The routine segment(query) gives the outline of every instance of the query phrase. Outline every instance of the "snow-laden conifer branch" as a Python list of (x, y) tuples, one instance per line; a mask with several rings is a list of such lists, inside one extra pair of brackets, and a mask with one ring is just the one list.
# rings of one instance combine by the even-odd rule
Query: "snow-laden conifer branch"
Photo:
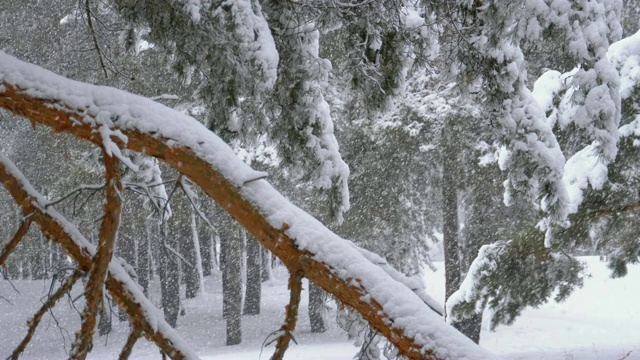
[[(336, 235), (307, 213), (290, 203), (264, 179), (244, 184), (247, 179), (255, 178), (257, 172), (242, 162), (228, 145), (193, 118), (145, 98), (111, 88), (94, 86), (69, 80), (0, 52), (0, 106), (59, 131), (64, 131), (100, 145), (102, 140), (96, 130), (105, 125), (105, 119), (119, 118), (109, 125), (126, 136), (126, 142), (119, 136), (112, 140), (118, 146), (159, 158), (188, 177), (278, 257), (291, 269), (301, 269), (306, 277), (361, 314), (378, 331), (397, 347), (402, 355), (415, 359), (491, 359), (495, 357), (449, 326), (411, 289), (365, 257), (347, 241)], [(166, 347), (166, 322), (157, 320), (158, 327), (162, 324), (162, 333), (153, 328), (158, 344)], [(137, 321), (148, 321), (143, 327), (149, 335), (150, 320), (130, 309), (130, 315)], [(113, 261), (109, 271), (123, 281), (124, 271), (114, 270)], [(128, 305), (120, 292), (112, 295), (124, 306)], [(77, 258), (87, 266), (87, 255), (75, 254)], [(123, 285), (112, 279), (107, 285), (119, 285), (123, 293)], [(83, 251), (75, 246), (74, 252)]]

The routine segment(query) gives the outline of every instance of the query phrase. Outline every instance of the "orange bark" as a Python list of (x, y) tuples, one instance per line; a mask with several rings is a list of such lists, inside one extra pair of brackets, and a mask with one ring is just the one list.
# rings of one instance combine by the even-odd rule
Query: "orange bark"
[(109, 264), (113, 256), (116, 237), (119, 226), (121, 210), (121, 195), (122, 189), (120, 163), (114, 156), (110, 156), (103, 148), (103, 153), (105, 168), (106, 199), (104, 207), (104, 214), (99, 233), (98, 247), (92, 261), (92, 267), (85, 288), (86, 305), (81, 316), (82, 322), (81, 327), (76, 336), (70, 356), (72, 359), (83, 360), (92, 348), (92, 343), (98, 311), (103, 299), (103, 290)]
[(31, 219), (25, 219), (21, 224), (16, 232), (12, 238), (5, 246), (2, 251), (0, 255), (0, 266), (3, 266), (5, 261), (21, 241), (28, 231), (31, 223)]
[[(53, 216), (44, 209), (33, 202), (33, 194), (28, 193), (13, 173), (0, 162), (0, 181), (13, 199), (22, 209), (23, 215), (31, 214), (30, 220), (38, 224), (47, 238), (59, 244), (75, 261), (79, 269), (84, 272), (89, 272), (92, 267), (92, 258), (89, 253), (75, 242), (68, 230)], [(146, 338), (154, 342), (166, 355), (175, 360), (185, 359), (186, 355), (176, 348), (169, 338), (153, 324), (149, 323), (143, 314), (142, 308), (126, 285), (109, 273), (106, 282), (106, 287), (112, 297), (127, 314), (133, 325), (141, 328)]]
[[(240, 190), (233, 185), (216, 169), (190, 149), (153, 134), (128, 129), (120, 128), (115, 124), (114, 129), (120, 130), (128, 139), (126, 144), (118, 139), (112, 140), (120, 147), (144, 153), (162, 160), (189, 178), (222, 207), (259, 241), (274, 254), (290, 269), (301, 269), (306, 277), (345, 304), (355, 309), (378, 331), (397, 347), (401, 354), (411, 359), (438, 359), (433, 353), (433, 349), (424, 350), (400, 328), (394, 325), (393, 320), (374, 297), (367, 301), (367, 289), (360, 285), (354, 285), (352, 279), (343, 279), (328, 266), (314, 259), (314, 253), (298, 249), (294, 240), (286, 235), (283, 231), (271, 225), (261, 214), (258, 209), (243, 197)], [(65, 104), (35, 98), (7, 83), (2, 83), (6, 88), (5, 92), (0, 94), (0, 106), (5, 108), (34, 122), (45, 125), (57, 131), (63, 131), (99, 145), (101, 144), (100, 136), (89, 123), (75, 120), (85, 118), (86, 114), (79, 110), (71, 109)]]
[(285, 319), (284, 324), (281, 329), (283, 333), (279, 337), (276, 344), (276, 349), (270, 360), (282, 360), (292, 338), (296, 323), (302, 288), (302, 274), (296, 271), (291, 271), (290, 277), (288, 285), (290, 292), (290, 300), (285, 309)]

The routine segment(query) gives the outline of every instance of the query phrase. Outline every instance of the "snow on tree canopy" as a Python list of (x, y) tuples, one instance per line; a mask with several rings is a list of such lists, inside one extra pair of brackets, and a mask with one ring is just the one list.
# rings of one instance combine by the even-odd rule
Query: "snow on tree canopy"
[(570, 200), (567, 194), (563, 177), (565, 159), (553, 132), (544, 110), (548, 109), (549, 99), (544, 99), (539, 92), (533, 96), (526, 86), (527, 76), (525, 57), (520, 45), (541, 47), (545, 39), (553, 38), (563, 45), (557, 48), (579, 68), (571, 78), (571, 97), (569, 101), (572, 111), (571, 122), (593, 142), (596, 152), (605, 165), (616, 159), (618, 128), (621, 110), (618, 74), (606, 55), (609, 45), (620, 38), (622, 29), (618, 20), (622, 1), (558, 0), (531, 0), (520, 2), (497, 0), (483, 2), (480, 8), (474, 3), (462, 0), (457, 3), (472, 14), (476, 21), (463, 29), (470, 51), (460, 52), (458, 56), (464, 66), (454, 71), (463, 91), (471, 93), (480, 89), (481, 99), (495, 116), (501, 128), (496, 128), (499, 140), (508, 149), (502, 162), (509, 175), (508, 187), (531, 194), (541, 200), (541, 207), (551, 215), (539, 224), (544, 230), (553, 222), (563, 223), (568, 215), (567, 208)]
[(448, 325), (413, 291), (403, 283), (395, 280), (383, 269), (370, 261), (348, 241), (341, 238), (326, 228), (317, 220), (291, 203), (279, 193), (263, 178), (266, 174), (255, 171), (238, 158), (230, 147), (196, 120), (188, 116), (146, 98), (108, 87), (95, 86), (70, 80), (33, 65), (22, 62), (0, 51), (0, 97), (7, 91), (9, 86), (34, 98), (47, 100), (52, 108), (84, 115), (76, 120), (79, 126), (88, 126), (97, 131), (102, 125), (126, 133), (151, 134), (166, 146), (188, 149), (231, 183), (236, 189), (273, 228), (278, 229), (292, 241), (297, 249), (309, 252), (313, 259), (326, 265), (334, 276), (359, 288), (378, 303), (391, 327), (398, 329), (406, 336), (412, 338), (414, 343), (425, 356), (432, 351), (437, 358), (478, 360), (496, 358)]

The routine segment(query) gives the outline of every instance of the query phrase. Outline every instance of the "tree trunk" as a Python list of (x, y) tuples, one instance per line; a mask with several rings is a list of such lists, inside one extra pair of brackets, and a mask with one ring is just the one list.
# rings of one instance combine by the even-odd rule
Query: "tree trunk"
[(455, 162), (447, 151), (447, 145), (445, 145), (445, 151), (443, 152), (442, 175), (442, 205), (443, 227), (443, 241), (445, 265), (445, 299), (447, 299), (459, 288), (461, 280), (461, 275), (458, 232), (459, 228), (458, 217), (458, 201), (456, 181), (453, 167), (456, 166)]
[(144, 294), (148, 297), (149, 291), (149, 283), (151, 275), (151, 252), (150, 243), (157, 243), (159, 228), (157, 224), (157, 219), (153, 218), (149, 218), (144, 221), (146, 232), (140, 236), (140, 240), (138, 242), (138, 281), (143, 289)]
[[(180, 239), (180, 251), (187, 263), (182, 263), (182, 274), (185, 285), (185, 296), (188, 300), (197, 296), (199, 289), (199, 278), (197, 268), (197, 260), (195, 245), (196, 240), (193, 233), (191, 223), (187, 230), (189, 230), (189, 234), (185, 233), (183, 235)], [(184, 216), (187, 214), (182, 214), (180, 216)], [(191, 213), (188, 217), (191, 219)]]
[[(467, 270), (475, 255), (470, 260), (465, 255), (469, 253), (477, 254), (479, 245), (473, 243), (473, 239), (466, 239), (468, 243), (463, 244), (460, 235), (458, 196), (459, 197), (460, 166), (458, 158), (458, 151), (455, 147), (457, 142), (456, 135), (450, 120), (443, 129), (442, 178), (442, 203), (443, 225), (443, 241), (445, 264), (445, 299), (449, 299), (452, 294), (460, 288), (462, 276)], [(452, 322), (453, 326), (474, 342), (479, 343), (482, 318), (482, 314), (478, 314), (462, 320)], [(449, 316), (445, 308), (445, 317)]]
[(161, 299), (162, 307), (166, 321), (171, 326), (175, 328), (177, 324), (177, 318), (179, 313), (180, 305), (179, 277), (178, 260), (170, 248), (175, 249), (177, 242), (175, 237), (168, 234), (167, 223), (162, 225), (161, 234), (161, 240), (159, 251), (159, 262), (158, 266), (159, 270), (161, 289)]
[(100, 317), (98, 325), (98, 332), (101, 337), (110, 333), (112, 329), (111, 313), (107, 303), (103, 305), (100, 311)]
[(261, 246), (256, 240), (249, 236), (246, 243), (246, 253), (247, 273), (244, 308), (243, 314), (248, 315), (256, 315), (260, 314), (261, 290), (261, 273), (262, 269), (261, 252)]
[(242, 246), (242, 239), (239, 235), (239, 230), (235, 224), (229, 224), (230, 220), (225, 226), (225, 231), (221, 230), (221, 259), (220, 264), (222, 272), (223, 300), (223, 316), (226, 321), (227, 336), (226, 345), (238, 345), (242, 340), (241, 322), (242, 304), (242, 285), (241, 268)]
[(264, 248), (261, 244), (260, 246), (261, 250), (261, 275), (262, 283), (271, 279), (271, 254), (268, 249)]
[(203, 263), (199, 233), (198, 234), (199, 229), (195, 211), (192, 211), (191, 216), (191, 220), (192, 240), (194, 252), (194, 263), (197, 276), (197, 291), (201, 294), (205, 293), (204, 284), (204, 278)]
[(212, 245), (213, 237), (212, 230), (202, 220), (200, 223), (200, 231), (199, 233), (204, 235), (199, 237), (200, 241), (200, 245), (202, 260), (202, 273), (203, 277), (210, 276), (213, 266), (212, 255), (213, 257)]
[(309, 300), (308, 307), (309, 317), (311, 328), (311, 333), (322, 333), (326, 331), (323, 315), (322, 317), (325, 295), (324, 291), (322, 289), (311, 282), (309, 282)]

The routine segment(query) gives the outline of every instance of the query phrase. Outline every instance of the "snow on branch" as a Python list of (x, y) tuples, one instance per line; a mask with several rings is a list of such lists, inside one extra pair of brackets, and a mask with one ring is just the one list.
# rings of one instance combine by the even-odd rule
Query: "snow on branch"
[[(26, 214), (32, 214), (29, 219), (38, 224), (44, 234), (52, 241), (58, 243), (77, 264), (80, 270), (87, 272), (92, 269), (92, 259), (97, 253), (96, 247), (85, 238), (74, 225), (52, 207), (47, 205), (47, 200), (28, 182), (24, 176), (4, 154), (0, 153), (0, 181), (14, 201), (22, 207), (22, 212)], [(156, 343), (159, 348), (173, 359), (198, 359), (197, 355), (193, 353), (171, 326), (164, 319), (160, 312), (145, 296), (142, 290), (136, 282), (132, 280), (127, 271), (118, 259), (112, 259), (109, 264), (106, 286), (112, 297), (127, 314), (134, 327), (140, 327), (145, 334), (146, 338)]]
[[(238, 158), (230, 147), (196, 120), (148, 99), (111, 88), (95, 86), (69, 80), (0, 52), (0, 106), (59, 131), (64, 131), (97, 144), (102, 142), (97, 130), (105, 124), (103, 114), (119, 120), (108, 124), (128, 138), (126, 143), (117, 137), (112, 139), (118, 146), (159, 158), (189, 178), (231, 215), (290, 269), (301, 269), (305, 277), (360, 313), (371, 325), (397, 347), (402, 355), (415, 359), (491, 359), (495, 357), (452, 328), (411, 289), (368, 259), (349, 242), (339, 237), (314, 218), (288, 201), (264, 179), (246, 183), (247, 179), (256, 178), (256, 172)], [(144, 317), (134, 313), (136, 320), (145, 322), (148, 331), (163, 330), (159, 335), (174, 334), (163, 320), (157, 319), (157, 327), (154, 326), (146, 311)], [(110, 282), (117, 284), (124, 294), (128, 278), (119, 265), (111, 263), (109, 272), (116, 278)], [(137, 291), (141, 295), (135, 297), (138, 310), (145, 300), (139, 288), (126, 287), (126, 291)], [(75, 254), (87, 266), (87, 254)], [(79, 252), (81, 247), (74, 242), (74, 251)], [(115, 294), (124, 302), (123, 294)], [(155, 309), (150, 304), (143, 309)], [(85, 251), (90, 244), (83, 242)], [(63, 228), (73, 227), (67, 223)]]
[(81, 316), (82, 324), (72, 348), (71, 357), (79, 359), (84, 359), (93, 346), (93, 337), (99, 308), (103, 300), (103, 290), (109, 266), (113, 256), (116, 238), (120, 222), (120, 217), (122, 209), (122, 201), (121, 196), (122, 190), (120, 162), (113, 155), (109, 155), (105, 144), (103, 150), (105, 169), (106, 199), (104, 206), (104, 214), (100, 230), (97, 250), (92, 259), (93, 265), (90, 271), (88, 280), (85, 286), (85, 292), (86, 304)]

